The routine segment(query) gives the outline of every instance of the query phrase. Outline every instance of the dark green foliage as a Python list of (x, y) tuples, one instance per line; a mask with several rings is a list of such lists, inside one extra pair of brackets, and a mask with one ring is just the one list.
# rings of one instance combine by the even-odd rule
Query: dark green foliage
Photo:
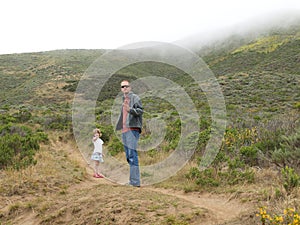
[(36, 163), (34, 156), (36, 151), (39, 150), (39, 143), (48, 141), (48, 136), (41, 130), (34, 131), (28, 126), (19, 123), (24, 122), (31, 118), (31, 113), (27, 110), (23, 108), (23, 109), (11, 115), (7, 112), (0, 115), (1, 119), (0, 128), (0, 169), (4, 169), (10, 167), (17, 169), (20, 169)]
[(14, 142), (15, 144), (15, 140), (14, 140), (16, 136), (12, 136), (8, 139), (6, 136), (2, 136), (1, 138), (0, 136), (0, 169), (2, 169), (9, 165), (12, 165), (13, 159), (13, 158), (15, 155), (15, 150), (12, 145)]
[(10, 115), (6, 114), (0, 114), (0, 125), (11, 123), (12, 123), (16, 122), (16, 118)]
[(125, 151), (124, 150), (122, 142), (114, 135), (111, 137), (111, 141), (108, 143), (107, 148), (110, 155), (111, 153), (111, 156), (114, 156), (121, 152)]
[(4, 169), (8, 167), (12, 167), (16, 169), (20, 169), (36, 163), (34, 156), (36, 151), (39, 150), (39, 143), (43, 141), (44, 142), (48, 140), (47, 135), (41, 132), (34, 132), (28, 127), (21, 125), (13, 124), (9, 123), (0, 127), (0, 169)]
[(215, 173), (213, 169), (207, 169), (203, 171), (198, 173), (194, 171), (193, 174), (197, 176), (195, 176), (196, 180), (196, 184), (198, 185), (211, 187), (212, 186), (219, 186), (220, 184), (220, 182), (215, 179)]
[(230, 170), (243, 169), (247, 166), (246, 165), (244, 161), (238, 156), (232, 158), (228, 158), (226, 159), (227, 161), (228, 167)]
[(103, 143), (105, 143), (109, 142), (111, 137), (113, 136), (114, 128), (110, 125), (96, 125), (96, 127), (99, 127), (102, 133), (101, 139), (105, 142)]
[(254, 146), (242, 146), (240, 149), (241, 158), (242, 158), (245, 163), (251, 166), (253, 166), (257, 165), (258, 155), (258, 149)]

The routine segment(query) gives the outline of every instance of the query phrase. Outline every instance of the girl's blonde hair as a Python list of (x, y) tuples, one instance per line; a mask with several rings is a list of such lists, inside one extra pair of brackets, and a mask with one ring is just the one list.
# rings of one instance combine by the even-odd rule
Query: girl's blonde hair
[(102, 135), (101, 131), (99, 131), (101, 130), (97, 128), (93, 130), (94, 135), (95, 134), (98, 133), (100, 138)]

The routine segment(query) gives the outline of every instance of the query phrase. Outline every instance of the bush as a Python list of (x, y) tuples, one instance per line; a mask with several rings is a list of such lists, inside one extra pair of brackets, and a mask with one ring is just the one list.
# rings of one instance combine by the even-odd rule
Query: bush
[(15, 169), (20, 169), (36, 163), (34, 159), (35, 152), (39, 149), (39, 143), (43, 141), (47, 141), (48, 139), (47, 135), (42, 132), (33, 132), (29, 127), (10, 124), (0, 127), (0, 169), (4, 169), (8, 167), (12, 167)]
[(232, 169), (225, 172), (220, 172), (219, 176), (221, 177), (224, 184), (235, 185), (235, 184), (246, 183), (253, 183), (254, 181), (254, 175), (255, 175), (253, 171), (249, 169), (244, 170), (236, 169)]
[(281, 171), (283, 178), (283, 185), (287, 192), (287, 193), (291, 193), (292, 190), (300, 185), (300, 178), (298, 174), (294, 171), (295, 170), (287, 166), (286, 167), (281, 170)]
[(198, 168), (192, 167), (187, 175), (185, 176), (189, 179), (193, 180), (196, 184), (205, 188), (206, 187), (216, 187), (222, 185), (233, 185), (241, 183), (252, 183), (254, 180), (254, 173), (253, 171), (248, 169), (244, 170), (236, 169), (230, 169), (230, 168), (226, 171), (218, 171), (213, 168), (209, 168), (205, 170), (201, 171)]
[(257, 159), (258, 155), (257, 157), (258, 149), (254, 146), (242, 146), (240, 150), (240, 153), (244, 162), (249, 165), (252, 166), (258, 165), (257, 164)]
[(283, 167), (286, 166), (299, 166), (295, 168), (296, 170), (300, 171), (299, 164), (300, 166), (300, 128), (298, 128), (295, 132), (289, 135), (282, 135), (281, 138), (282, 140), (280, 144), (280, 147), (275, 150), (272, 154), (272, 158), (275, 163)]
[(72, 117), (66, 114), (63, 115), (57, 114), (55, 115), (49, 115), (42, 120), (44, 121), (41, 122), (45, 129), (60, 130), (69, 130), (71, 129), (72, 121)]
[(212, 168), (207, 169), (203, 171), (200, 171), (198, 168), (192, 167), (189, 172), (186, 176), (189, 180), (190, 179), (194, 180), (196, 184), (205, 187), (215, 187), (220, 185), (219, 180), (218, 182), (215, 178), (214, 172)]
[(13, 117), (9, 115), (5, 114), (0, 114), (0, 125), (8, 124), (11, 123), (16, 122), (16, 118)]
[(10, 138), (8, 138), (4, 136), (5, 137), (0, 137), (0, 169), (2, 169), (6, 167), (7, 166), (12, 164), (14, 155), (15, 155), (15, 151), (14, 150), (10, 145), (11, 142), (14, 141), (12, 137)]
[(113, 136), (111, 141), (109, 143), (107, 147), (108, 149), (109, 154), (112, 156), (114, 156), (123, 151), (124, 151), (124, 148), (122, 142), (115, 136)]
[(14, 119), (15, 117), (17, 121), (23, 123), (21, 122), (26, 122), (30, 120), (32, 117), (32, 115), (28, 109), (22, 108), (24, 109), (18, 110), (20, 111), (16, 113), (13, 115)]

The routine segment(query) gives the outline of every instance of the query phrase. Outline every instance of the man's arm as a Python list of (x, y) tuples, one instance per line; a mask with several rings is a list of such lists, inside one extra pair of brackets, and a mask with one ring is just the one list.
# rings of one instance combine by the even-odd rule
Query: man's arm
[(135, 116), (139, 116), (143, 114), (143, 109), (141, 101), (139, 97), (137, 96), (135, 96), (134, 100), (133, 104), (134, 103), (132, 107), (129, 109), (129, 113)]

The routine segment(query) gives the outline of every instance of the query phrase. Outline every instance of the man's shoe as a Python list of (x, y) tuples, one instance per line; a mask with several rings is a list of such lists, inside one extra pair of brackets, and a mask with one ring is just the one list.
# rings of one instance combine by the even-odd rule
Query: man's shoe
[(139, 185), (133, 185), (128, 182), (128, 183), (123, 184), (126, 186), (139, 187), (141, 186)]

